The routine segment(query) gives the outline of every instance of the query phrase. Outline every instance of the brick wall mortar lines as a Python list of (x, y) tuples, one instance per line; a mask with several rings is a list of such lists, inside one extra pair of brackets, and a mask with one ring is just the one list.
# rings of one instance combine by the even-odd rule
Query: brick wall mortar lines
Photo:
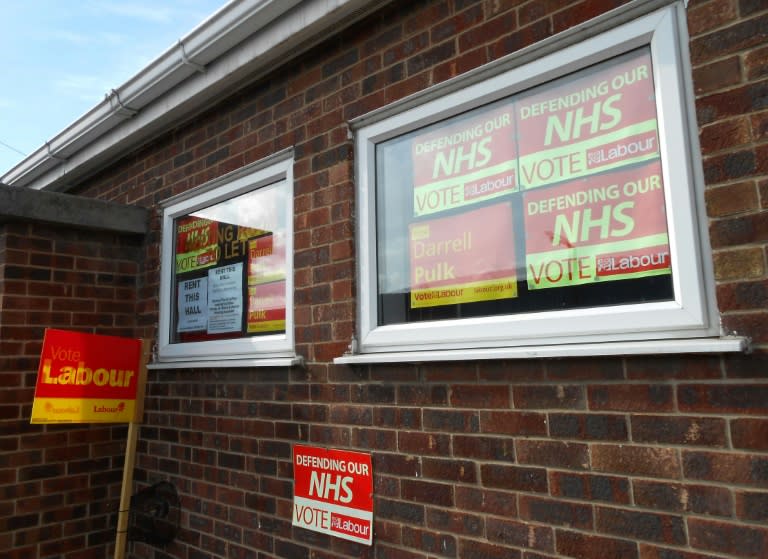
[[(16, 408), (15, 413), (0, 412), (0, 509), (4, 511), (0, 532), (8, 534), (7, 543), (0, 545), (8, 558), (48, 557), (77, 551), (79, 557), (103, 557), (113, 536), (108, 517), (116, 512), (125, 430), (98, 426), (54, 426), (30, 425), (29, 420), (44, 326), (96, 331), (133, 336), (132, 318), (119, 325), (121, 314), (133, 317), (135, 298), (131, 289), (128, 298), (115, 285), (132, 285), (138, 266), (136, 242), (108, 234), (95, 239), (93, 233), (84, 234), (49, 226), (13, 223), (4, 225), (0, 233), (0, 246), (25, 246), (30, 257), (0, 268), (0, 346), (3, 350), (0, 360), (0, 409)], [(86, 301), (92, 305), (99, 304), (118, 305), (119, 309), (106, 327), (80, 320), (77, 312), (55, 310), (69, 302)], [(71, 280), (70, 274), (89, 280), (81, 287)], [(25, 321), (6, 320), (18, 314), (25, 317)], [(84, 287), (90, 288), (86, 297), (78, 292)], [(102, 245), (109, 245), (110, 250), (100, 250)]]
[[(765, 136), (754, 126), (765, 108), (755, 104), (767, 87), (765, 74), (751, 73), (749, 69), (750, 53), (755, 47), (749, 38), (741, 38), (741, 45), (733, 42), (740, 35), (738, 31), (766, 18), (766, 12), (740, 13), (748, 4), (729, 3), (728, 8), (719, 12), (711, 12), (712, 3), (689, 8), (689, 21), (693, 21), (691, 43), (694, 56), (693, 73), (701, 85), (697, 91), (701, 97), (699, 113), (707, 189), (707, 208), (712, 220), (715, 272), (720, 283), (718, 293), (726, 329), (737, 331), (756, 327), (768, 318), (760, 309), (759, 292), (766, 284), (766, 238), (760, 235), (734, 236), (729, 231), (757, 225), (762, 209), (759, 185), (766, 172), (757, 162), (766, 148)], [(729, 99), (736, 100), (741, 96), (748, 96), (739, 114), (734, 114), (727, 107)], [(765, 337), (761, 334), (754, 337), (757, 347), (765, 347)], [(706, 59), (695, 58), (709, 46), (712, 56)], [(747, 291), (753, 294), (753, 309), (745, 299)], [(721, 20), (706, 24), (702, 23), (719, 13)], [(710, 48), (719, 41), (724, 41), (721, 49)], [(742, 22), (734, 22), (739, 15), (745, 17)]]

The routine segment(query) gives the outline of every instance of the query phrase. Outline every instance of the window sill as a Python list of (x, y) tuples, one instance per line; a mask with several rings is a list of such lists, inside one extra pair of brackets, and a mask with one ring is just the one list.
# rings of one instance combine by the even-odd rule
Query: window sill
[(445, 350), (435, 350), (371, 353), (353, 355), (349, 354), (334, 359), (335, 364), (417, 363), (424, 362), (519, 359), (575, 357), (587, 357), (652, 354), (695, 354), (741, 352), (748, 352), (749, 346), (747, 338), (734, 336), (734, 337), (623, 342), (573, 344), (542, 346), (529, 346), (514, 348), (488, 348)]
[(187, 361), (166, 361), (154, 362), (147, 365), (147, 369), (152, 370), (177, 369), (188, 368), (243, 368), (284, 367), (303, 366), (304, 361), (302, 356), (294, 356), (292, 357), (284, 357), (244, 359), (219, 359)]

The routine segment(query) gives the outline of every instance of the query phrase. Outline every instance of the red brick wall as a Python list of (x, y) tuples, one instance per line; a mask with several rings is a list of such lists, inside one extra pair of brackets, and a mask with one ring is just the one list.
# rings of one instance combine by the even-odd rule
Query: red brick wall
[(690, 11), (691, 53), (706, 184), (707, 209), (711, 219), (710, 232), (718, 289), (718, 301), (725, 327), (747, 333), (761, 346), (768, 342), (768, 288), (765, 261), (768, 230), (765, 211), (768, 207), (768, 87), (767, 5), (757, 0), (693, 2)]
[[(221, 104), (130, 155), (81, 188), (79, 194), (147, 206), (289, 146), (296, 147), (295, 306), (297, 348), (309, 364), (306, 369), (231, 369), (152, 371), (136, 476), (138, 487), (165, 478), (180, 488), (184, 510), (179, 538), (161, 555), (183, 559), (266, 557), (476, 558), (711, 559), (718, 557), (763, 558), (768, 552), (768, 410), (766, 300), (768, 74), (766, 36), (768, 6), (758, 0), (689, 2), (691, 49), (719, 303), (726, 328), (751, 337), (756, 351), (749, 355), (668, 356), (450, 363), (357, 367), (334, 366), (331, 359), (344, 351), (354, 328), (354, 154), (345, 123), (350, 119), (548, 37), (622, 3), (603, 1), (399, 1), (391, 4), (259, 82), (239, 90)], [(369, 548), (291, 527), (292, 486), (291, 447), (296, 441), (372, 452), (375, 477), (375, 546)], [(156, 219), (139, 291), (138, 318), (142, 335), (156, 334), (159, 223)], [(132, 544), (137, 557), (160, 557), (146, 545)]]
[(105, 233), (28, 223), (8, 223), (0, 226), (0, 556), (8, 559), (55, 558), (103, 559), (114, 540), (114, 529), (122, 475), (126, 428), (109, 425), (29, 425), (38, 363), (45, 326), (115, 335), (136, 336), (136, 278), (142, 253), (141, 240)]

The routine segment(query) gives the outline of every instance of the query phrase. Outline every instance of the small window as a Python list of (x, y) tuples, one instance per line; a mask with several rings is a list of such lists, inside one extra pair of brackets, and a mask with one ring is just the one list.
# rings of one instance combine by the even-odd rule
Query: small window
[(581, 29), (549, 42), (549, 54), (526, 52), (355, 121), (358, 160), (360, 307), (359, 350), (364, 353), (451, 349), (501, 348), (704, 337), (718, 335), (702, 207), (700, 164), (686, 65), (681, 60), (678, 5), (615, 25), (603, 25), (604, 33), (576, 38)]
[(292, 156), (284, 153), (240, 170), (165, 202), (163, 214), (161, 313), (159, 361), (183, 362), (207, 360), (253, 364), (254, 360), (293, 356), (292, 299), (292, 235), (293, 213)]

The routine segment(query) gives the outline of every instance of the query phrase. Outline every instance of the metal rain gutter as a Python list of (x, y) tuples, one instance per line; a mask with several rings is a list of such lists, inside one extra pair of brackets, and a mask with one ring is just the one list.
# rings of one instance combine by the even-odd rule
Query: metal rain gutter
[[(62, 189), (61, 181), (68, 175), (80, 176), (105, 157), (114, 156), (127, 145), (160, 130), (171, 118), (192, 110), (192, 101), (201, 102), (212, 98), (223, 82), (229, 83), (254, 69), (253, 62), (262, 59), (260, 66), (276, 61), (284, 49), (268, 59), (264, 57), (278, 46), (294, 46), (307, 39), (309, 32), (315, 33), (373, 2), (369, 0), (233, 0), (208, 18), (123, 85), (107, 94), (104, 100), (2, 176), (0, 181), (15, 187)], [(237, 53), (244, 48), (246, 54)]]

